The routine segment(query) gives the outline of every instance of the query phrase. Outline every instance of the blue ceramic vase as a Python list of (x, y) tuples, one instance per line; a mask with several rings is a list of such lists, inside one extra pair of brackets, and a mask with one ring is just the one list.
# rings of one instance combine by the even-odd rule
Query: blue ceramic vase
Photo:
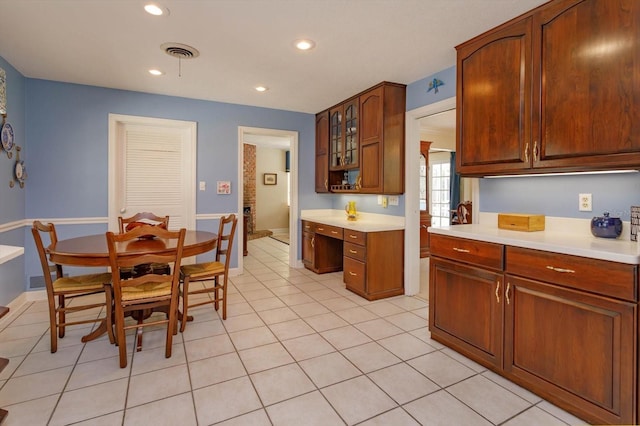
[(609, 212), (604, 212), (603, 217), (594, 217), (591, 222), (591, 232), (595, 237), (606, 238), (616, 238), (620, 236), (622, 231), (622, 222), (620, 218), (613, 217), (609, 217)]

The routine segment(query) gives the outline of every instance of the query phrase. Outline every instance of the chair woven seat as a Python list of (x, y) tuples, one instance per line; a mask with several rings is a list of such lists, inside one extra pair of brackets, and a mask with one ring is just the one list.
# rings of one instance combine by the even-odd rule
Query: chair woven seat
[(201, 264), (183, 265), (181, 268), (181, 275), (183, 276), (190, 275), (192, 280), (206, 275), (220, 273), (224, 272), (225, 265), (221, 262), (213, 261), (215, 262), (199, 263)]
[(122, 287), (122, 301), (129, 301), (166, 296), (170, 296), (172, 289), (171, 285), (172, 285), (171, 281), (167, 281), (163, 282), (151, 282), (141, 285), (133, 287)]
[(85, 291), (89, 292), (94, 291), (103, 291), (104, 284), (110, 283), (112, 278), (110, 273), (101, 273), (97, 274), (93, 274), (74, 276), (68, 276), (57, 279), (53, 282), (53, 287), (55, 291), (63, 292), (66, 291)]

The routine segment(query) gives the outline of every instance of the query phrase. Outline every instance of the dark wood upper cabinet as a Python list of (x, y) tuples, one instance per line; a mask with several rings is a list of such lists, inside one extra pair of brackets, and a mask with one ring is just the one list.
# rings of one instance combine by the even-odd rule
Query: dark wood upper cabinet
[[(328, 192), (368, 193), (373, 194), (402, 194), (404, 190), (405, 109), (406, 85), (383, 82), (329, 109), (326, 137), (329, 150), (326, 160), (328, 172)], [(324, 171), (324, 163), (325, 159), (316, 154), (316, 192), (320, 192), (318, 185)], [(318, 126), (325, 126), (324, 122), (316, 120), (316, 138), (320, 137), (325, 138), (324, 128), (319, 131)], [(342, 184), (345, 172), (349, 172), (351, 180), (347, 186)]]
[(458, 46), (457, 77), (458, 90), (457, 107), (457, 167), (460, 173), (468, 176), (623, 169), (640, 167), (640, 68), (640, 2), (624, 0), (555, 0)]

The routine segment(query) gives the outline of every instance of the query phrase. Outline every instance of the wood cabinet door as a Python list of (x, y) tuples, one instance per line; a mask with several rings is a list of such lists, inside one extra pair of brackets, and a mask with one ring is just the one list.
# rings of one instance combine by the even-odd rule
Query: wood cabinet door
[(430, 293), (429, 326), (432, 336), (462, 353), (497, 369), (502, 368), (503, 342), (503, 290), (502, 275), (479, 268), (464, 265), (432, 256), (430, 262)]
[(528, 385), (530, 389), (543, 396), (551, 394), (557, 397), (555, 403), (585, 419), (597, 423), (624, 424), (635, 424), (637, 420), (634, 407), (636, 379), (635, 342), (637, 316), (635, 304), (582, 292), (506, 275), (505, 314), (505, 349), (504, 369), (507, 376)]
[(540, 73), (534, 77), (533, 104), (540, 106), (534, 110), (533, 140), (537, 147), (534, 158), (534, 167), (561, 167), (565, 170), (603, 169), (636, 166), (640, 164), (640, 66), (640, 2), (624, 0), (564, 0), (554, 2), (534, 16), (533, 69)]
[(470, 41), (458, 47), (457, 58), (457, 168), (459, 173), (469, 175), (497, 174), (531, 168), (530, 152), (531, 58), (531, 18), (526, 18)]
[(383, 173), (382, 169), (383, 153), (383, 145), (384, 103), (384, 87), (378, 87), (360, 96), (360, 132), (361, 154), (360, 176), (361, 180), (361, 192), (382, 193), (383, 187)]
[(344, 134), (344, 124), (343, 120), (344, 112), (344, 105), (340, 105), (331, 109), (329, 115), (329, 170), (343, 170)]
[(315, 191), (318, 193), (324, 193), (329, 192), (329, 111), (324, 111), (316, 115), (316, 132), (315, 139), (316, 143), (315, 162)]
[(305, 267), (312, 270), (316, 269), (315, 262), (315, 251), (314, 244), (315, 246), (314, 238), (315, 234), (310, 232), (302, 232), (302, 260)]

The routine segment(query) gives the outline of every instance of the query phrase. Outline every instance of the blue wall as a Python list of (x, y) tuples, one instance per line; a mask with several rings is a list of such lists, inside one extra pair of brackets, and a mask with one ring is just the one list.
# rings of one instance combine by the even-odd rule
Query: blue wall
[[(16, 147), (12, 151), (13, 156), (10, 160), (4, 151), (0, 149), (0, 231), (0, 244), (23, 247), (25, 240), (25, 229), (20, 225), (25, 216), (25, 195), (30, 183), (27, 180), (27, 186), (21, 189), (17, 182), (12, 189), (8, 183), (13, 180), (13, 173), (16, 156)], [(24, 94), (25, 78), (12, 66), (0, 56), (0, 66), (6, 72), (7, 115), (6, 120), (13, 126), (15, 137), (15, 144), (23, 149), (20, 154), (21, 159), (24, 160), (27, 147), (27, 138), (25, 120), (25, 103)], [(0, 266), (0, 305), (6, 304), (21, 294), (24, 290), (24, 257), (20, 256)], [(30, 173), (29, 163), (25, 162), (28, 173)]]
[[(630, 221), (630, 206), (640, 206), (640, 173), (630, 173), (626, 174), (611, 174), (521, 177), (501, 178), (480, 178), (480, 203), (479, 210), (485, 212), (504, 212), (542, 214), (548, 216), (590, 219), (595, 216), (602, 216), (603, 211), (608, 211), (614, 216), (626, 221)], [(591, 193), (593, 212), (579, 212), (578, 207), (578, 197), (579, 193)]]

